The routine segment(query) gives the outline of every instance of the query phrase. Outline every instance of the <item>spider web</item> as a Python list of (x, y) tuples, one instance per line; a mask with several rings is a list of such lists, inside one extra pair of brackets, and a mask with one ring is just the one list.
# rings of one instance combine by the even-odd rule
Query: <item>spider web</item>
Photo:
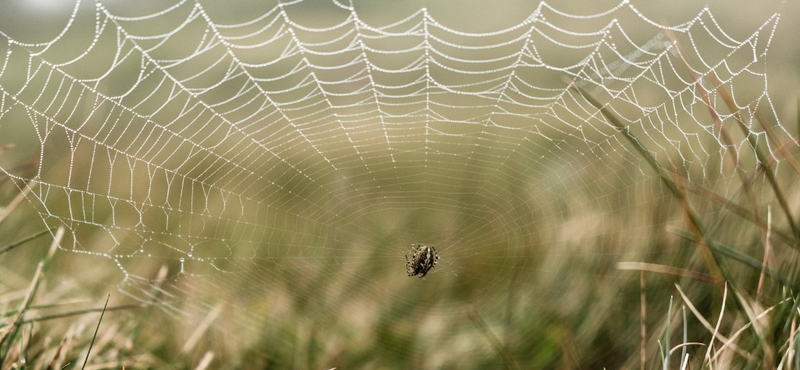
[[(200, 2), (183, 1), (157, 10), (132, 10), (100, 2), (77, 4), (64, 31), (51, 41), (31, 44), (4, 33), (0, 69), (0, 130), (3, 144), (17, 145), (0, 159), (0, 169), (22, 189), (46, 226), (67, 228), (61, 251), (78, 255), (93, 269), (110, 268), (120, 291), (135, 300), (150, 302), (156, 285), (163, 308), (179, 316), (226, 305), (241, 327), (279, 319), (289, 297), (300, 293), (340, 309), (393, 306), (402, 311), (423, 305), (443, 318), (461, 316), (465, 306), (488, 312), (505, 310), (495, 292), (508, 291), (522, 272), (540, 276), (539, 283), (520, 294), (535, 306), (564, 291), (563, 277), (598, 276), (608, 268), (600, 260), (640, 260), (655, 252), (628, 249), (636, 242), (605, 223), (610, 219), (642, 229), (664, 224), (655, 216), (640, 213), (644, 205), (671, 198), (642, 157), (587, 96), (615, 115), (661, 165), (683, 171), (691, 182), (721, 185), (726, 193), (737, 194), (738, 188), (725, 182), (736, 174), (724, 158), (734, 152), (748, 171), (758, 166), (750, 138), (774, 155), (777, 146), (756, 119), (758, 113), (767, 117), (778, 143), (794, 140), (779, 121), (767, 92), (766, 58), (780, 14), (773, 14), (742, 36), (726, 32), (708, 9), (669, 26), (652, 20), (627, 1), (594, 12), (568, 13), (546, 3), (492, 31), (469, 31), (480, 26), (444, 22), (423, 7), (399, 6), (400, 12), (358, 2), (285, 2), (252, 12), (216, 9)], [(442, 260), (423, 280), (405, 276), (405, 256), (415, 242), (434, 245)], [(708, 111), (716, 112), (723, 127), (736, 127), (735, 118), (721, 98), (715, 83), (733, 97), (751, 134), (726, 139)], [(34, 157), (34, 172), (17, 168), (20, 159)], [(161, 265), (169, 270), (165, 285), (154, 280)], [(463, 292), (448, 302), (437, 296), (448, 289)], [(358, 327), (357, 319), (341, 314), (334, 319)], [(599, 247), (588, 240), (605, 239)]]

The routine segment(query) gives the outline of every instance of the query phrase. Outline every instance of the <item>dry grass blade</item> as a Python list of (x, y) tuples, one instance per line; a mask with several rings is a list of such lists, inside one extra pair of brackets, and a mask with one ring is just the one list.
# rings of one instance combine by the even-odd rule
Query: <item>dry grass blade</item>
[(45, 368), (48, 370), (53, 369), (58, 367), (58, 362), (62, 355), (63, 350), (69, 339), (66, 335), (60, 342), (58, 346), (55, 351), (51, 360)]
[[(800, 136), (793, 136), (791, 140), (783, 143), (779, 145), (776, 152), (774, 152), (766, 157), (766, 163), (770, 165), (776, 163), (781, 159), (787, 159), (787, 162), (792, 163), (788, 160), (790, 157), (792, 162), (797, 163), (788, 151), (789, 148), (798, 148), (797, 140), (800, 140)], [(765, 131), (773, 132), (771, 129), (765, 129)]]
[(686, 216), (693, 231), (697, 236), (697, 244), (706, 263), (707, 267), (718, 283), (722, 281), (723, 274), (720, 267), (708, 246), (709, 242), (702, 222), (689, 205), (684, 193), (676, 182), (679, 178), (676, 173), (673, 180), (667, 174), (667, 173), (654, 157), (642, 144), (630, 130), (629, 128), (622, 124), (619, 119), (589, 94), (573, 83), (571, 83), (571, 87), (591, 105), (597, 109), (620, 133), (622, 133), (653, 170), (658, 175), (662, 182), (679, 202), (684, 210)]
[(0, 223), (9, 215), (25, 200), (27, 196), (38, 183), (35, 179), (28, 182), (26, 187), (4, 208), (0, 212)]
[(213, 322), (219, 315), (222, 311), (221, 305), (216, 305), (206, 316), (203, 320), (196, 328), (189, 338), (184, 344), (180, 352), (187, 353), (192, 350), (197, 343), (208, 329)]
[(31, 303), (35, 294), (36, 289), (39, 283), (44, 266), (44, 262), (42, 261), (38, 263), (38, 264), (26, 293), (10, 325), (6, 326), (0, 334), (0, 348), (5, 345), (5, 342), (11, 333), (16, 330), (22, 321), (22, 317)]
[(616, 266), (617, 269), (624, 270), (644, 271), (670, 275), (684, 277), (694, 280), (712, 284), (716, 284), (716, 280), (713, 276), (688, 270), (665, 265), (655, 264), (640, 262), (619, 262)]
[(7, 150), (12, 149), (16, 147), (16, 145), (12, 143), (13, 144), (8, 144), (1, 146), (0, 147), (0, 153), (4, 152)]
[[(724, 288), (722, 302), (720, 309), (720, 313), (711, 338), (715, 338), (719, 332), (719, 328), (723, 319), (725, 311), (725, 306), (727, 302), (728, 284), (726, 283)], [(713, 340), (709, 345), (707, 351), (704, 358), (708, 361), (710, 361), (710, 357), (711, 351), (713, 347)], [(685, 295), (681, 290), (681, 294), (684, 299), (686, 299)]]
[(201, 360), (195, 368), (195, 370), (204, 370), (208, 368), (212, 361), (214, 357), (214, 353), (211, 351), (207, 351)]
[(45, 258), (38, 264), (33, 277), (17, 312), (11, 324), (4, 329), (0, 336), (0, 352), (6, 341), (14, 337), (19, 329), (22, 322), (23, 316), (32, 303), (39, 285), (41, 277), (56, 251), (65, 232), (64, 228), (60, 227), (56, 233), (55, 237)]
[[(796, 140), (796, 136), (794, 141), (790, 140), (785, 143), (780, 143), (780, 142), (769, 124), (766, 123), (766, 120), (760, 110), (758, 110), (753, 107), (756, 119), (759, 123), (766, 133), (770, 141), (776, 144), (777, 150), (795, 172), (796, 174), (800, 175), (800, 165), (788, 151), (787, 147), (791, 146), (797, 148)], [(771, 161), (766, 162), (771, 164)]]
[(483, 334), (487, 340), (491, 343), (495, 350), (500, 356), (507, 370), (519, 369), (517, 365), (513, 360), (496, 335), (494, 335), (486, 323), (473, 309), (464, 312), (465, 314)]
[[(770, 243), (772, 216), (771, 208), (768, 208), (767, 217), (767, 231), (765, 241), (765, 246), (763, 258), (762, 262), (762, 266), (766, 267), (768, 264), (770, 255), (771, 243)], [(762, 268), (759, 278), (757, 288), (757, 299), (760, 300), (761, 299), (764, 281), (765, 275), (765, 268)]]
[(742, 292), (733, 291), (738, 300), (740, 307), (750, 322), (746, 325), (752, 327), (754, 332), (759, 339), (759, 347), (762, 348), (762, 359), (764, 368), (771, 368), (774, 364), (774, 354), (767, 338), (770, 324), (761, 320), (767, 318), (767, 313), (776, 307), (775, 305), (765, 310), (763, 310), (758, 302), (748, 299)]
[[(748, 315), (749, 322), (743, 326), (732, 335), (723, 345), (712, 358), (712, 362), (714, 360), (722, 354), (724, 349), (729, 346), (736, 347), (731, 343), (737, 338), (748, 329), (753, 325), (753, 323), (758, 321), (764, 317), (774, 309), (778, 305), (772, 306), (766, 309), (757, 315), (750, 316), (750, 313), (745, 312), (745, 315)], [(789, 301), (788, 300), (783, 300), (777, 304), (782, 304)], [(746, 307), (742, 306), (743, 310), (749, 309), (749, 305)], [(756, 358), (751, 356), (749, 359), (752, 360)], [(738, 293), (736, 297), (740, 297)]]
[(675, 346), (669, 351), (670, 355), (672, 354), (679, 349), (684, 350), (688, 347), (693, 346), (706, 346), (706, 344), (705, 343), (695, 342), (684, 342), (686, 343), (682, 343)]
[[(783, 211), (796, 238), (800, 235), (800, 231), (792, 215), (786, 198), (777, 181), (774, 171), (770, 166), (765, 156), (761, 151), (758, 146), (754, 136), (747, 125), (744, 123), (739, 110), (730, 94), (723, 88), (721, 83), (714, 75), (709, 76), (716, 90), (722, 98), (726, 105), (733, 115), (735, 120), (747, 139), (754, 151), (761, 167), (774, 192), (779, 203)], [(761, 122), (762, 127), (768, 126), (763, 122)]]
[[(730, 343), (731, 348), (738, 354), (743, 357), (751, 360), (754, 357), (734, 344), (726, 337), (719, 332), (718, 327), (712, 327), (711, 325), (693, 304), (682, 290), (679, 285), (675, 284), (676, 287), (684, 302), (697, 319), (712, 335), (712, 343), (709, 343), (707, 355), (708, 355), (713, 347), (713, 340), (718, 340), (726, 344)], [(720, 323), (724, 313), (725, 304), (723, 304), (720, 313), (720, 318), (718, 324)], [(726, 288), (725, 292), (727, 292)]]
[(107, 311), (105, 312), (113, 311), (126, 310), (140, 308), (144, 305), (138, 304), (127, 304), (129, 305), (124, 305), (100, 308), (85, 309), (66, 312), (57, 314), (42, 316), (35, 317), (28, 319), (23, 320), (21, 323), (28, 323), (39, 322), (69, 317), (85, 315), (84, 314)]

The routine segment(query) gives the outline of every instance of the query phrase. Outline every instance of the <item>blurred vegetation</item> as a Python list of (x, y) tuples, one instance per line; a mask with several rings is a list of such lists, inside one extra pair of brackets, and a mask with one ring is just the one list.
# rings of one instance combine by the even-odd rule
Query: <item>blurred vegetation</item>
[[(769, 136), (774, 155), (760, 142), (749, 141), (753, 154), (737, 159), (726, 153), (696, 167), (680, 167), (678, 157), (654, 158), (651, 147), (588, 91), (576, 86), (569, 92), (582, 97), (616, 127), (618, 142), (604, 143), (597, 152), (608, 156), (551, 158), (533, 163), (509, 163), (504, 170), (486, 176), (484, 159), (498, 157), (513, 143), (479, 146), (472, 163), (441, 162), (443, 168), (391, 167), (372, 157), (374, 169), (395, 171), (391, 175), (373, 179), (356, 169), (344, 169), (336, 176), (319, 172), (318, 163), (298, 161), (305, 173), (322, 173), (319, 177), (282, 176), (274, 179), (286, 191), (261, 195), (272, 205), (270, 228), (243, 245), (225, 244), (247, 231), (210, 227), (187, 233), (200, 236), (195, 258), (232, 250), (211, 268), (148, 240), (147, 249), (162, 252), (154, 257), (121, 259), (135, 275), (122, 278), (112, 260), (86, 252), (105, 251), (113, 237), (125, 248), (138, 249), (141, 236), (59, 223), (25, 195), (42, 190), (33, 179), (40, 163), (34, 149), (3, 153), (3, 167), (20, 178), (2, 177), (0, 187), (0, 297), (0, 368), (60, 369), (145, 368), (474, 369), (685, 368), (800, 369), (797, 332), (799, 272), (800, 172), (800, 149), (786, 138)], [(431, 239), (443, 258), (425, 279), (404, 277), (404, 256), (410, 243)], [(751, 129), (768, 131), (778, 124), (760, 116), (757, 129), (743, 124), (722, 126), (711, 112), (694, 112), (700, 120), (736, 138), (752, 138)], [(181, 220), (183, 225), (210, 225), (237, 212), (220, 206), (221, 198), (208, 197), (209, 208), (220, 213), (214, 218), (198, 213)], [(552, 137), (551, 147), (525, 146), (519, 152), (541, 155), (565, 147), (587, 149), (586, 145), (566, 135)], [(365, 185), (363, 197), (351, 202), (330, 202), (355, 186)], [(66, 158), (48, 159), (51, 166), (45, 176), (64, 177)], [(336, 227), (326, 228), (296, 216), (303, 210), (314, 212), (311, 221), (329, 218)], [(795, 85), (776, 98), (780, 107), (795, 105)], [(720, 88), (718, 97), (741, 124), (738, 109)], [(197, 159), (198, 173), (216, 164)], [(69, 207), (55, 201), (49, 205), (55, 213)], [(48, 147), (48, 155), (64, 157), (59, 147)], [(408, 162), (421, 163), (421, 153), (409, 153)], [(186, 242), (164, 236), (163, 244)], [(225, 181), (223, 176), (209, 176), (208, 182)]]

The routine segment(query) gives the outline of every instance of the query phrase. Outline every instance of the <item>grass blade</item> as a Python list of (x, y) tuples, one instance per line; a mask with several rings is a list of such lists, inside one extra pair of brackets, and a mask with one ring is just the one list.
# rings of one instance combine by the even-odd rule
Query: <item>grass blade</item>
[[(758, 160), (759, 164), (771, 186), (784, 213), (795, 236), (795, 246), (797, 246), (797, 239), (800, 234), (800, 230), (792, 215), (786, 198), (777, 181), (774, 171), (768, 162), (765, 155), (761, 152), (754, 136), (748, 126), (744, 123), (739, 110), (730, 94), (726, 90), (722, 88), (722, 84), (715, 76), (711, 75), (710, 79), (716, 90), (720, 95), (740, 128), (754, 151)], [(763, 128), (768, 126), (763, 122), (760, 122)]]
[[(733, 248), (717, 242), (714, 242), (708, 245), (712, 250), (755, 269), (762, 271), (768, 276), (778, 281), (782, 284), (793, 289), (798, 289), (800, 286), (797, 282), (794, 282), (790, 279), (778, 273), (772, 269), (762, 264), (761, 261), (743, 253)], [(673, 232), (678, 236), (689, 240), (693, 240), (693, 236), (690, 232), (678, 230)]]
[[(708, 247), (710, 241), (707, 236), (704, 225), (688, 204), (685, 195), (681, 190), (676, 181), (670, 178), (667, 173), (650, 152), (622, 122), (617, 117), (590, 95), (572, 82), (571, 88), (584, 98), (587, 102), (598, 110), (612, 125), (618, 129), (634, 147), (659, 177), (662, 182), (679, 202), (683, 208), (690, 225), (698, 237), (696, 242), (706, 263), (707, 267), (711, 273), (719, 282), (723, 275), (721, 269), (712, 252)], [(675, 178), (680, 179), (676, 174)]]
[(619, 270), (632, 270), (644, 272), (645, 271), (668, 275), (683, 277), (702, 282), (714, 284), (717, 282), (714, 277), (709, 275), (689, 270), (678, 268), (672, 266), (648, 263), (640, 262), (620, 262), (615, 266)]
[(0, 334), (0, 358), (7, 352), (3, 347), (10, 346), (13, 339), (17, 334), (20, 328), (24, 314), (32, 304), (40, 283), (42, 275), (47, 268), (64, 235), (65, 231), (64, 227), (60, 227), (57, 232), (46, 256), (38, 264), (34, 275), (16, 314), (10, 325), (5, 328)]
[(99, 319), (93, 336), (88, 349), (87, 352), (83, 365), (80, 369), (84, 370), (88, 361), (91, 351), (96, 339), (99, 329), (101, 323), (108, 304), (108, 302), (110, 298), (110, 294), (109, 294), (106, 301), (104, 305), (103, 311), (101, 313), (100, 319)]
[(644, 271), (640, 269), (640, 339), (640, 370), (645, 370), (646, 366), (646, 316), (647, 318), (646, 309), (646, 284), (644, 276)]
[(28, 182), (26, 187), (4, 208), (0, 212), (0, 223), (17, 208), (32, 190), (38, 183), (35, 179)]
[(40, 232), (22, 239), (16, 242), (10, 244), (0, 249), (0, 255), (4, 254), (26, 243), (50, 232), (56, 228), (50, 228), (40, 231)]
[(473, 310), (465, 311), (466, 315), (473, 323), (484, 335), (488, 341), (489, 341), (500, 356), (507, 370), (518, 370), (519, 368), (503, 345), (490, 329), (483, 319)]

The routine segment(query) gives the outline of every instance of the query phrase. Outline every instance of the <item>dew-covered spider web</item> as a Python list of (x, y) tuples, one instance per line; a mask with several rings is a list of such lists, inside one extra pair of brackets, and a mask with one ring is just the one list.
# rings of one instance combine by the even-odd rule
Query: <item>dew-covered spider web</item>
[[(747, 198), (739, 178), (760, 168), (757, 150), (781, 172), (781, 147), (797, 145), (792, 129), (783, 125), (768, 92), (767, 68), (780, 8), (754, 13), (745, 26), (729, 27), (709, 8), (696, 7), (665, 15), (629, 2), (564, 6), (525, 2), (493, 5), (484, 22), (459, 18), (460, 11), (446, 12), (445, 5), (334, 0), (231, 6), (203, 1), (134, 5), (117, 2), (80, 2), (55, 21), (61, 30), (44, 43), (4, 27), (0, 47), (0, 145), (14, 144), (2, 152), (0, 171), (17, 186), (47, 228), (67, 230), (58, 253), (72, 256), (75, 277), (98, 275), (115, 298), (151, 304), (191, 323), (208, 316), (239, 340), (283, 330), (300, 337), (321, 336), (316, 345), (326, 353), (345, 350), (331, 337), (370, 342), (381, 353), (405, 353), (404, 336), (388, 329), (372, 335), (375, 322), (403, 322), (414, 346), (437, 349), (425, 367), (438, 367), (452, 354), (468, 359), (494, 353), (489, 345), (452, 340), (475, 326), (468, 313), (477, 311), (503, 338), (531, 336), (542, 312), (567, 318), (591, 301), (594, 312), (621, 320), (638, 319), (638, 308), (615, 305), (617, 281), (639, 280), (639, 273), (617, 270), (618, 262), (657, 260), (662, 254), (695, 253), (691, 246), (646, 246), (651, 235), (671, 235), (686, 225), (681, 209), (648, 158), (690, 192), (694, 186), (737, 201)], [(441, 259), (423, 279), (406, 276), (406, 257), (416, 243), (434, 246)], [(502, 328), (503, 320), (520, 316), (531, 327)], [(696, 210), (706, 215), (721, 212), (708, 200)], [(774, 204), (776, 223), (784, 218)]]

